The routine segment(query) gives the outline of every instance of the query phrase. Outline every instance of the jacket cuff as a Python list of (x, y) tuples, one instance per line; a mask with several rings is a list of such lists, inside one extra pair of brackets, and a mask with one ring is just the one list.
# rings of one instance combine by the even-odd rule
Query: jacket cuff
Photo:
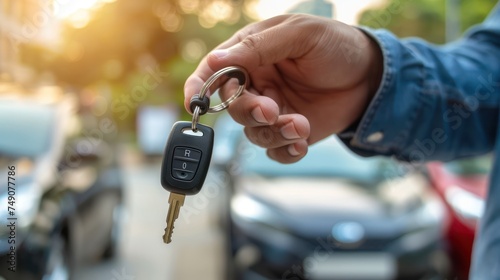
[(408, 140), (410, 132), (418, 115), (422, 109), (423, 101), (419, 93), (423, 86), (425, 74), (425, 67), (414, 52), (402, 45), (401, 41), (387, 30), (374, 30), (364, 27), (359, 27), (361, 31), (368, 35), (379, 45), (383, 56), (383, 73), (380, 85), (375, 95), (359, 123), (352, 126), (338, 135), (341, 140), (348, 145), (351, 150), (363, 156), (368, 156), (378, 154), (388, 155), (393, 154), (398, 155)]

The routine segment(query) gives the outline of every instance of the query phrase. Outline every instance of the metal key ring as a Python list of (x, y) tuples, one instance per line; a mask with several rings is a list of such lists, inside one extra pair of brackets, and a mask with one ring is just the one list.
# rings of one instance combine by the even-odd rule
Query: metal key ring
[[(203, 85), (200, 91), (199, 95), (199, 99), (203, 99), (211, 87), (218, 79), (224, 75), (234, 78), (238, 79), (239, 86), (236, 92), (229, 98), (225, 101), (215, 106), (208, 108), (208, 113), (216, 113), (226, 109), (229, 105), (241, 95), (247, 86), (249, 79), (248, 74), (245, 69), (235, 66), (231, 66), (222, 69), (213, 74)], [(200, 107), (197, 105), (193, 113), (192, 126), (192, 131), (197, 131), (196, 126), (199, 120), (200, 114)]]
[(213, 74), (204, 84), (200, 91), (199, 98), (202, 99), (207, 93), (209, 89), (217, 79), (218, 80), (221, 76), (226, 75), (232, 78), (237, 78), (239, 82), (239, 86), (235, 94), (234, 94), (227, 100), (219, 104), (208, 109), (208, 113), (216, 113), (226, 109), (229, 105), (231, 103), (242, 94), (248, 83), (248, 74), (243, 68), (235, 66), (231, 66), (222, 69)]
[(192, 120), (191, 128), (193, 132), (197, 132), (197, 126), (196, 126), (199, 121), (200, 113), (200, 108), (201, 107), (197, 106), (196, 107), (194, 110)]

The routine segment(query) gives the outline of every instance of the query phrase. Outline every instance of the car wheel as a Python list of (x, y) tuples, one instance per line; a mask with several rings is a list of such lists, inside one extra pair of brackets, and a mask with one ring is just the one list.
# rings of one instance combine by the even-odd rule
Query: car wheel
[(54, 237), (50, 247), (50, 250), (46, 265), (45, 274), (42, 280), (69, 280), (71, 277), (71, 264), (69, 252), (67, 244), (67, 240), (61, 235), (56, 235), (58, 236)]
[(122, 203), (118, 203), (113, 209), (112, 218), (112, 225), (109, 237), (109, 240), (104, 251), (103, 255), (103, 259), (110, 259), (114, 258), (117, 254), (121, 232), (122, 228), (121, 227), (124, 216), (124, 207)]

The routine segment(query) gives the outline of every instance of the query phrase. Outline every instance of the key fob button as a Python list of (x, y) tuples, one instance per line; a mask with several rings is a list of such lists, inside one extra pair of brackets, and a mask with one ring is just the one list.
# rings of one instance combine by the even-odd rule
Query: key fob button
[(172, 169), (172, 173), (175, 178), (185, 180), (191, 180), (196, 172), (198, 167), (198, 162), (190, 162), (182, 160), (175, 159), (173, 160)]
[(188, 160), (194, 160), (199, 161), (201, 158), (201, 151), (197, 149), (185, 147), (176, 147), (174, 151), (174, 158), (184, 158)]
[(201, 151), (192, 148), (182, 147), (176, 147), (174, 150), (174, 156), (172, 164), (172, 174), (174, 178), (187, 181), (192, 180), (198, 168), (199, 163), (201, 156)]
[(193, 173), (195, 173), (198, 167), (198, 162), (189, 162), (187, 161), (174, 159), (173, 161), (172, 168), (173, 171), (185, 171)]
[(173, 173), (174, 178), (181, 180), (185, 180), (188, 181), (193, 179), (195, 173), (193, 172), (188, 171), (184, 170), (173, 170), (172, 175)]

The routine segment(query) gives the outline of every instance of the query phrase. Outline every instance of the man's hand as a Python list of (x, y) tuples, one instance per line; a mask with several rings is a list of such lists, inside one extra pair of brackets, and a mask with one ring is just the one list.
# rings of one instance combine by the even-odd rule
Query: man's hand
[(185, 106), (188, 111), (190, 98), (200, 90), (204, 82), (219, 69), (234, 65), (241, 66), (249, 72), (251, 84), (245, 93), (231, 104), (228, 110), (235, 121), (245, 126), (245, 133), (251, 142), (268, 149), (268, 155), (279, 162), (286, 163), (296, 162), (306, 154), (308, 145), (341, 131), (361, 117), (378, 87), (382, 71), (382, 57), (379, 47), (360, 30), (336, 21), (313, 16), (301, 15), (283, 15), (249, 25), (238, 32), (231, 38), (220, 45), (203, 59), (196, 70), (187, 80), (185, 86)]

